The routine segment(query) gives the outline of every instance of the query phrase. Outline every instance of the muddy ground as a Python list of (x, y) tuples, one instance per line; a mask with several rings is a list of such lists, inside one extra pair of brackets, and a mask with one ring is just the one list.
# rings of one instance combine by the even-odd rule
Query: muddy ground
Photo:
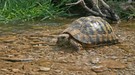
[(124, 22), (118, 27), (113, 27), (116, 33), (119, 38), (120, 44), (91, 48), (88, 50), (74, 51), (73, 49), (63, 48), (57, 47), (56, 44), (55, 46), (56, 36), (68, 26), (67, 24), (60, 26), (41, 26), (38, 24), (28, 30), (23, 30), (11, 32), (1, 32), (0, 39), (0, 75), (135, 75), (135, 22)]

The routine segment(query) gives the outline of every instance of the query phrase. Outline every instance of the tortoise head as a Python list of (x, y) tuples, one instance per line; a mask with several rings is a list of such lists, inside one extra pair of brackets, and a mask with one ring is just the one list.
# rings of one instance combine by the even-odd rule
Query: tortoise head
[(64, 46), (68, 44), (69, 42), (69, 34), (61, 34), (58, 36), (57, 45), (60, 46)]

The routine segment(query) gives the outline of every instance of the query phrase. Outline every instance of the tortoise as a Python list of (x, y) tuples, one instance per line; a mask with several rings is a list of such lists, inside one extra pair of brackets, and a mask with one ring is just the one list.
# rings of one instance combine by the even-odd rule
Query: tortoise
[(114, 32), (114, 31), (109, 23), (101, 18), (102, 17), (89, 16), (87, 17), (82, 17), (72, 22), (70, 26), (66, 29), (59, 35), (58, 36), (57, 44), (58, 46), (62, 46), (66, 45), (66, 46), (70, 45), (75, 48), (75, 49), (80, 50), (84, 48), (95, 47), (95, 46), (115, 44), (118, 43), (118, 38)]

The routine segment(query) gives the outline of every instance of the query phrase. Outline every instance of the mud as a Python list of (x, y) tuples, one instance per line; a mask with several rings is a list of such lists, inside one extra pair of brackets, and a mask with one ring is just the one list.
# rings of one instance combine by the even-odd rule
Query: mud
[(2, 32), (0, 36), (0, 75), (135, 75), (135, 22), (123, 22), (117, 27), (118, 26), (113, 26), (114, 29), (116, 33), (119, 38), (120, 43), (115, 45), (103, 46), (99, 47), (91, 48), (88, 50), (75, 51), (74, 49), (66, 48), (67, 49), (61, 48), (56, 46), (56, 39), (57, 35), (61, 33), (68, 25), (69, 24), (66, 24), (58, 26), (46, 26), (38, 24), (35, 25), (29, 29), (22, 29), (10, 32), (0, 31)]

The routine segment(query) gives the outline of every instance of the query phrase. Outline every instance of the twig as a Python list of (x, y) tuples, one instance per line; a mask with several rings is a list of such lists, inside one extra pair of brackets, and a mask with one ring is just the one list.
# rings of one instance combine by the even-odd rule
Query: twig
[(82, 2), (84, 0), (78, 0), (78, 1), (74, 3), (69, 3), (65, 5), (76, 5)]
[(10, 58), (4, 57), (0, 57), (0, 59), (7, 61), (14, 62), (29, 62), (34, 60), (31, 58), (22, 58), (24, 59), (20, 58)]
[[(119, 20), (119, 16), (116, 14), (114, 12), (107, 3), (104, 2), (104, 0), (96, 0), (91, 0), (93, 4), (93, 7), (96, 11), (93, 10), (88, 7), (84, 1), (85, 0), (78, 0), (78, 1), (74, 3), (69, 3), (65, 5), (75, 5), (79, 4), (85, 9), (92, 14), (96, 16), (104, 17), (108, 19), (115, 20)], [(107, 12), (111, 14), (109, 15), (102, 13), (102, 12), (99, 7), (98, 4), (99, 1), (100, 1), (103, 6), (109, 11)]]
[(85, 2), (83, 1), (85, 0), (78, 0), (78, 1), (74, 3), (69, 3), (65, 5), (76, 5), (80, 3), (82, 6), (84, 8), (89, 12), (93, 14), (94, 15), (100, 16), (99, 15), (99, 13), (94, 11), (88, 7), (87, 7)]

